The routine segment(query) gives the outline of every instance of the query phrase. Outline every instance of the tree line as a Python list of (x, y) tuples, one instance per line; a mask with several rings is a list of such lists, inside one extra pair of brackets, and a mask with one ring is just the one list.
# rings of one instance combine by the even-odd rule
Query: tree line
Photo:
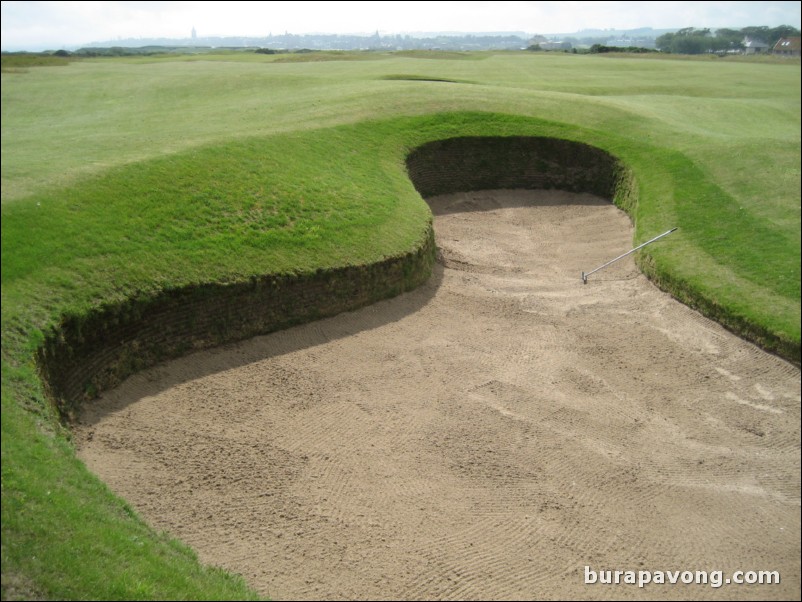
[(708, 28), (700, 29), (690, 27), (681, 29), (676, 32), (663, 34), (656, 39), (656, 45), (661, 51), (679, 54), (699, 54), (717, 52), (737, 51), (745, 49), (744, 40), (747, 38), (764, 42), (772, 49), (778, 40), (785, 37), (800, 37), (800, 30), (791, 26), (784, 25), (773, 28), (765, 26), (750, 26), (738, 30), (726, 28), (718, 29), (713, 32)]

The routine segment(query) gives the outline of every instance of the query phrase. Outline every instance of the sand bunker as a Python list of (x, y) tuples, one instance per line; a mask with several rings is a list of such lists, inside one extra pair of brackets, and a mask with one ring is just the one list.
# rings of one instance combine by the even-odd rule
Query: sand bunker
[[(580, 274), (631, 248), (632, 229), (625, 214), (598, 198), (561, 192), (487, 191), (432, 198), (441, 261), (430, 283), (409, 294), (352, 313), (181, 359), (136, 375), (86, 408), (75, 430), (80, 458), (148, 521), (193, 546), (202, 560), (242, 574), (254, 588), (275, 599), (448, 599), (649, 598), (678, 599), (799, 598), (800, 586), (800, 371), (742, 341), (650, 286), (628, 257), (582, 284)], [(583, 583), (586, 565), (593, 570), (721, 570), (725, 579), (737, 571), (774, 570), (783, 577), (780, 586), (711, 585), (615, 586)]]

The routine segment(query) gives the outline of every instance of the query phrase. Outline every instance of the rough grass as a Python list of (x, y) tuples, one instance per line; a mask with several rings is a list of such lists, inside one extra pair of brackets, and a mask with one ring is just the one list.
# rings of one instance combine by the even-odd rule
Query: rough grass
[[(637, 177), (640, 201), (634, 212), (637, 242), (679, 225), (669, 244), (656, 245), (639, 259), (648, 274), (691, 304), (798, 362), (800, 332), (800, 75), (798, 64), (663, 60), (523, 53), (445, 54), (374, 55), (371, 61), (342, 60), (277, 64), (270, 55), (81, 60), (65, 68), (43, 67), (2, 75), (2, 454), (3, 598), (240, 598), (252, 596), (238, 579), (201, 567), (190, 550), (148, 529), (74, 458), (67, 430), (56, 421), (33, 363), (33, 352), (63, 314), (80, 315), (96, 305), (148, 291), (200, 282), (241, 280), (251, 275), (367, 262), (409, 247), (427, 222), (428, 213), (403, 172), (405, 153), (426, 141), (458, 135), (545, 135), (580, 140), (612, 152), (629, 165)], [(470, 86), (432, 85), (433, 78), (473, 82)]]
[(67, 66), (73, 58), (46, 54), (30, 53), (3, 53), (0, 56), (0, 70), (4, 73), (27, 73), (31, 67), (56, 66)]

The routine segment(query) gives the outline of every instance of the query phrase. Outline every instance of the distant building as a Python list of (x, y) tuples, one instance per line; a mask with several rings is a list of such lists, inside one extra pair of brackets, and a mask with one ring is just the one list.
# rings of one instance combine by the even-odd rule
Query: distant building
[(621, 37), (619, 38), (607, 40), (606, 45), (616, 47), (630, 47), (635, 45), (631, 39), (627, 37)]
[(572, 48), (572, 44), (568, 42), (550, 41), (545, 42), (541, 42), (539, 45), (542, 50), (550, 51), (569, 50)]
[(773, 49), (773, 53), (777, 55), (792, 57), (800, 57), (800, 47), (802, 38), (798, 37), (790, 37), (788, 38), (782, 38), (778, 40)]
[(759, 54), (768, 52), (770, 46), (764, 41), (748, 37), (745, 37), (742, 43), (744, 48), (744, 54)]
[(197, 33), (195, 28), (193, 25), (191, 32), (191, 37), (194, 41), (197, 37)]
[(605, 44), (606, 46), (617, 47), (622, 47), (629, 48), (627, 47), (655, 49), (655, 38), (639, 37), (631, 37), (623, 36), (613, 39), (609, 39)]

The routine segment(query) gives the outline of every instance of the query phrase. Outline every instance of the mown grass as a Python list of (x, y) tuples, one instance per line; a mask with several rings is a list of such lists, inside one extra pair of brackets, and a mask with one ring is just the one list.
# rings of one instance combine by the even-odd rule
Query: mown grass
[[(771, 333), (787, 352), (800, 349), (800, 73), (794, 65), (661, 60), (519, 53), (437, 55), (416, 53), (367, 61), (340, 60), (282, 64), (263, 56), (83, 60), (63, 68), (44, 67), (2, 75), (2, 446), (3, 597), (91, 598), (240, 598), (252, 596), (240, 580), (200, 566), (191, 551), (148, 528), (75, 460), (68, 435), (48, 404), (31, 357), (47, 331), (65, 314), (80, 315), (101, 304), (199, 282), (242, 280), (256, 274), (305, 271), (368, 262), (409, 249), (428, 222), (428, 212), (403, 172), (405, 153), (426, 141), (458, 135), (541, 135), (579, 140), (608, 150), (628, 164), (637, 176), (640, 195), (634, 218), (638, 241), (679, 225), (669, 244), (656, 245), (640, 258), (644, 268), (675, 293), (733, 327)], [(433, 85), (430, 79), (471, 81), (472, 85)]]

